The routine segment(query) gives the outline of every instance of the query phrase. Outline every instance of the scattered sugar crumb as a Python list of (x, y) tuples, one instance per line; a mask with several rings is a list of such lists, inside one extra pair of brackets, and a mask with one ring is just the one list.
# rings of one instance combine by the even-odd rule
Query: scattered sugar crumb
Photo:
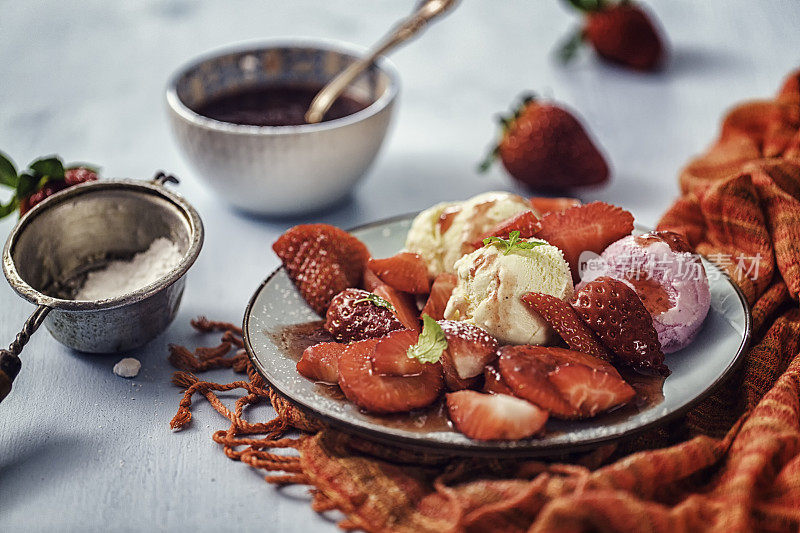
[(112, 368), (115, 375), (126, 378), (132, 378), (137, 376), (141, 368), (141, 364), (140, 361), (134, 358), (123, 358)]

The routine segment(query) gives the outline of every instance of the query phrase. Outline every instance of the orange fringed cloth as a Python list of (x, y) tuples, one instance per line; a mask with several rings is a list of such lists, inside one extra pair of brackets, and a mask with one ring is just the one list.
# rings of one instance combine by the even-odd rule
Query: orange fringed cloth
[[(800, 289), (800, 70), (789, 77), (775, 99), (744, 104), (727, 114), (718, 141), (702, 156), (692, 161), (680, 175), (682, 196), (664, 216), (658, 227), (684, 233), (697, 251), (717, 260), (742, 287), (753, 308), (755, 336), (753, 344), (739, 372), (682, 420), (632, 440), (600, 448), (585, 456), (559, 458), (556, 462), (449, 459), (424, 456), (368, 443), (320, 425), (274, 393), (252, 368), (241, 348), (241, 332), (235, 326), (201, 320), (194, 323), (199, 330), (224, 332), (222, 344), (214, 348), (171, 348), (170, 361), (186, 371), (176, 373), (172, 382), (186, 390), (171, 426), (178, 429), (190, 422), (192, 396), (199, 393), (230, 421), (230, 426), (212, 435), (229, 457), (267, 472), (265, 479), (272, 483), (309, 485), (314, 511), (340, 510), (346, 518), (339, 525), (345, 529), (410, 532), (468, 531), (473, 532), (590, 532), (799, 531), (800, 519), (800, 311), (797, 300)], [(223, 366), (247, 372), (247, 379), (223, 385), (199, 380), (192, 372)], [(242, 418), (245, 405), (270, 401), (278, 414), (273, 421), (255, 424)], [(244, 390), (231, 410), (219, 400), (218, 391)]]

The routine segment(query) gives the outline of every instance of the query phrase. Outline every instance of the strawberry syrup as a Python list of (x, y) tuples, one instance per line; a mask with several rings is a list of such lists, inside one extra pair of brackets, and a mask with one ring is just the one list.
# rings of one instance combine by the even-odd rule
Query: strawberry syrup
[[(593, 419), (609, 424), (620, 422), (637, 413), (662, 402), (664, 377), (657, 375), (644, 374), (628, 369), (621, 369), (620, 373), (625, 380), (636, 392), (636, 397), (628, 404), (609, 412), (597, 416)], [(447, 414), (444, 401), (440, 400), (429, 407), (404, 413), (378, 416), (365, 413), (384, 426), (422, 433), (449, 431), (453, 429)], [(294, 361), (299, 361), (304, 350), (308, 347), (321, 342), (329, 342), (333, 340), (329, 333), (323, 329), (323, 320), (282, 327), (270, 335), (281, 352)], [(318, 394), (339, 401), (347, 400), (338, 386), (325, 383), (316, 383)], [(548, 434), (557, 434), (557, 431), (548, 430)], [(577, 421), (569, 424), (581, 423)]]

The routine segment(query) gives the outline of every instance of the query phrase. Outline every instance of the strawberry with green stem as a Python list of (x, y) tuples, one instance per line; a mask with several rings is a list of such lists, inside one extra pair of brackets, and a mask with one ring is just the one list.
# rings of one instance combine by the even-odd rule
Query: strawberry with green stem
[(4, 154), (0, 152), (0, 184), (10, 188), (14, 191), (12, 196), (8, 202), (0, 205), (0, 218), (6, 217), (19, 208), (20, 216), (24, 214), (34, 206), (46, 198), (68, 187), (89, 181), (93, 181), (98, 178), (96, 169), (83, 164), (75, 164), (65, 167), (61, 159), (55, 155), (37, 159), (28, 165), (27, 169), (19, 173), (10, 158)]
[(556, 191), (583, 186), (600, 185), (609, 179), (609, 168), (602, 154), (595, 145), (582, 125), (570, 112), (554, 103), (544, 102), (531, 95), (526, 95), (511, 117), (500, 117), (502, 131), (499, 141), (479, 167), (480, 172), (488, 170), (495, 158), (499, 158), (512, 178), (534, 189)]
[(639, 5), (629, 0), (567, 0), (569, 4), (584, 15), (583, 25), (572, 33), (565, 41), (558, 51), (561, 60), (566, 63), (572, 59), (584, 43), (590, 44), (602, 59), (639, 71), (655, 71), (663, 64), (665, 55), (665, 46), (652, 16)]

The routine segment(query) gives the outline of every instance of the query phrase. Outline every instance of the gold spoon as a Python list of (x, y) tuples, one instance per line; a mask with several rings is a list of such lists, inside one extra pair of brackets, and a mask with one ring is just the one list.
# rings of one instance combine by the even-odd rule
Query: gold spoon
[(311, 103), (305, 115), (306, 123), (316, 123), (320, 122), (333, 103), (343, 92), (349, 84), (381, 56), (420, 32), (430, 21), (442, 15), (457, 5), (460, 0), (423, 0), (417, 6), (414, 12), (408, 17), (399, 22), (394, 28), (377, 43), (365, 57), (356, 61), (346, 68), (321, 89)]

